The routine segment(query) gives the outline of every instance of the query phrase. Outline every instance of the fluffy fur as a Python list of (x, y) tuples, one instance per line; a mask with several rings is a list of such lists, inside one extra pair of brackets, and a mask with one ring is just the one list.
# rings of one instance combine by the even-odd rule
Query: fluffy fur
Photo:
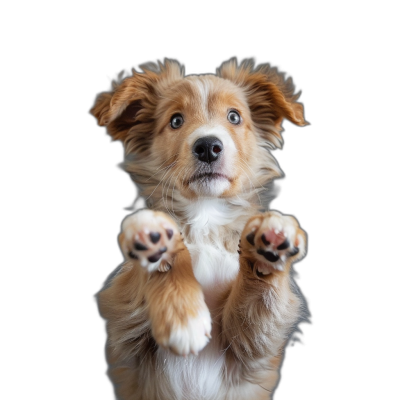
[[(124, 219), (119, 241), (126, 260), (99, 295), (100, 311), (107, 321), (107, 353), (111, 376), (118, 398), (125, 400), (182, 399), (209, 400), (270, 399), (279, 378), (279, 369), (285, 344), (303, 316), (304, 304), (291, 275), (291, 264), (306, 255), (306, 236), (294, 218), (266, 209), (273, 194), (272, 182), (282, 174), (270, 150), (282, 146), (281, 125), (284, 118), (301, 127), (307, 124), (292, 81), (267, 64), (256, 66), (252, 60), (244, 60), (240, 65), (232, 58), (220, 66), (215, 74), (185, 76), (183, 66), (172, 60), (141, 66), (142, 72), (134, 70), (130, 76), (120, 76), (110, 91), (99, 94), (91, 112), (114, 139), (122, 141), (125, 151), (124, 167), (135, 183), (149, 210), (140, 211)], [(216, 137), (222, 144), (216, 162), (201, 162), (194, 149), (198, 139)], [(171, 124), (171, 116), (182, 115), (183, 124), (175, 129)], [(227, 117), (231, 111), (240, 114), (240, 123), (234, 125)]]

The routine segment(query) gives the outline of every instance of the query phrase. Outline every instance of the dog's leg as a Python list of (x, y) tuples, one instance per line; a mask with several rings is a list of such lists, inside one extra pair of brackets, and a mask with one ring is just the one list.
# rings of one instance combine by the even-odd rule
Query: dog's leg
[(290, 272), (291, 264), (304, 256), (306, 247), (306, 235), (293, 217), (284, 215), (275, 211), (271, 211), (251, 218), (245, 227), (241, 236), (240, 249), (240, 271), (227, 298), (222, 315), (222, 338), (231, 355), (241, 363), (243, 376), (260, 376), (260, 382), (270, 382), (269, 387), (265, 389), (271, 392), (278, 379), (279, 359), (282, 350), (288, 338), (299, 320), (301, 311), (301, 301), (292, 290)]
[(163, 213), (147, 210), (143, 210), (126, 218), (123, 223), (119, 240), (121, 248), (127, 260), (120, 274), (115, 277), (109, 288), (100, 294), (100, 302), (109, 326), (110, 338), (110, 345), (119, 348), (123, 342), (125, 345), (124, 356), (147, 348), (144, 342), (148, 341), (148, 331), (151, 330), (152, 336), (157, 344), (179, 355), (197, 354), (208, 342), (211, 330), (211, 318), (200, 286), (193, 274), (190, 255), (173, 220)]

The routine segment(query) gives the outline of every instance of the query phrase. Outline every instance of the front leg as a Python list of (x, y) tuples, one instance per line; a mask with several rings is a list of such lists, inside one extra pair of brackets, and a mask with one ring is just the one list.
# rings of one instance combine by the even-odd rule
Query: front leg
[(240, 249), (240, 269), (239, 274), (228, 296), (222, 315), (222, 334), (226, 347), (231, 349), (236, 358), (242, 361), (245, 368), (251, 368), (252, 362), (261, 358), (277, 357), (300, 318), (301, 301), (291, 289), (290, 269), (293, 262), (298, 260), (304, 256), (306, 248), (306, 235), (293, 217), (274, 211), (255, 216), (249, 220), (241, 236)]
[(147, 276), (144, 292), (144, 297), (151, 325), (152, 334), (156, 342), (161, 346), (170, 350), (179, 355), (197, 354), (209, 341), (211, 329), (211, 319), (209, 311), (204, 301), (204, 297), (201, 287), (194, 276), (189, 252), (184, 244), (175, 222), (164, 213), (144, 210), (125, 218), (122, 226), (123, 230), (119, 239), (121, 248), (125, 256), (139, 269), (138, 273)]

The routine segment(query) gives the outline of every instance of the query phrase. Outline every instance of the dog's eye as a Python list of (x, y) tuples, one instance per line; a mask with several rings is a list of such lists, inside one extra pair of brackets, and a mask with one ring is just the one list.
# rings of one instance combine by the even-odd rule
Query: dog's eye
[(173, 129), (177, 129), (181, 126), (183, 125), (184, 119), (183, 121), (183, 116), (180, 114), (174, 114), (171, 119), (170, 122), (170, 124)]
[(230, 110), (232, 111), (229, 111), (227, 118), (230, 123), (237, 125), (239, 124), (241, 120), (240, 116), (238, 112), (234, 110)]

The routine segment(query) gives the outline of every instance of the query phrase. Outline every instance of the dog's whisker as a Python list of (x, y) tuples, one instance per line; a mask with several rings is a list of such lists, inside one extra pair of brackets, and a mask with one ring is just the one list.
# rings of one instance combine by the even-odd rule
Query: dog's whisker
[[(255, 178), (256, 176), (256, 175), (254, 171), (245, 160), (241, 157), (239, 157), (239, 161), (243, 162), (252, 173)], [(257, 178), (260, 187), (266, 190), (266, 188), (260, 183), (258, 179)]]
[(174, 213), (174, 195), (175, 187), (176, 183), (179, 178), (179, 177), (184, 171), (182, 170), (176, 177), (172, 190), (172, 210)]
[(170, 170), (168, 169), (167, 169), (164, 174), (160, 181), (156, 186), (151, 193), (146, 199), (146, 201), (149, 200), (149, 199), (154, 193), (161, 183), (163, 182), (164, 178), (168, 172)]
[(185, 173), (183, 177), (182, 178), (182, 184), (186, 183), (185, 182), (186, 176), (191, 172), (189, 168), (188, 167), (185, 171)]
[[(156, 175), (160, 170), (163, 165), (172, 158), (176, 156), (179, 156), (179, 153), (176, 153), (170, 157), (163, 162), (157, 169), (154, 174), (147, 179), (146, 182)], [(166, 167), (162, 168), (162, 170), (171, 166), (178, 161), (174, 161), (174, 162), (170, 164)]]
[[(260, 188), (267, 189), (260, 184), (259, 186), (257, 186), (255, 185), (253, 181), (250, 177), (247, 172), (252, 172), (251, 176), (253, 177), (255, 175), (253, 171), (243, 159), (239, 158), (238, 161), (239, 165), (244, 173), (247, 177), (249, 181), (253, 187), (258, 193), (258, 191)], [(250, 169), (250, 171), (247, 171), (246, 173), (246, 167)]]
[(156, 175), (160, 172), (173, 167), (177, 162), (175, 160), (174, 162), (170, 164), (165, 167), (160, 169), (147, 179), (146, 182), (147, 182)]
[(251, 179), (242, 166), (241, 167), (240, 158), (239, 160), (239, 168), (241, 169), (248, 179), (251, 185), (252, 185), (255, 192), (259, 200), (260, 205), (262, 208), (262, 202), (260, 197), (258, 193), (258, 191)]
[[(167, 198), (169, 189), (169, 187), (174, 176), (174, 175), (172, 172), (171, 174), (167, 180), (165, 182), (162, 187), (162, 191), (161, 195), (162, 197), (163, 203), (168, 213), (174, 218), (175, 216), (172, 210), (172, 213), (171, 210), (168, 206), (167, 202)], [(168, 183), (168, 188), (166, 189), (165, 196), (164, 195), (164, 190), (167, 183)]]
[(168, 186), (166, 190), (166, 196), (169, 196), (169, 191), (172, 180), (173, 179), (175, 175), (173, 174), (171, 174), (169, 181)]
[[(166, 197), (171, 198), (170, 192), (169, 189), (171, 185), (171, 182), (176, 180), (176, 178), (174, 174), (171, 174), (171, 176), (168, 182), (168, 186), (166, 192)], [(170, 203), (170, 209), (172, 213), (175, 216), (173, 204), (173, 200), (171, 200)]]

